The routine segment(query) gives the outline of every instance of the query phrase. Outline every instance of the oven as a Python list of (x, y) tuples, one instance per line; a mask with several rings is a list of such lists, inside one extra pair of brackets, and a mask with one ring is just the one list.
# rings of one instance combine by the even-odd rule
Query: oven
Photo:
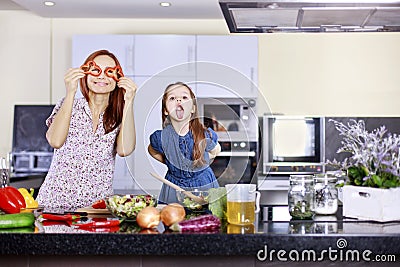
[(221, 146), (221, 151), (214, 160), (211, 166), (217, 178), (219, 185), (223, 186), (227, 184), (244, 183), (256, 183), (254, 181), (257, 168), (257, 142), (249, 142), (244, 141), (240, 142), (219, 142)]
[[(257, 181), (258, 189), (261, 193), (260, 203), (264, 208), (264, 220), (267, 220), (273, 210), (277, 210), (279, 206), (288, 206), (288, 200), (289, 177), (293, 174), (309, 174), (311, 175), (324, 172), (325, 152), (325, 118), (317, 116), (305, 116), (265, 115), (260, 120), (261, 129), (260, 140), (262, 148), (262, 160)], [(290, 218), (287, 208), (283, 208), (283, 218)]]
[(258, 118), (256, 114), (256, 99), (249, 98), (245, 99), (239, 98), (198, 98), (197, 102), (200, 116), (205, 126), (211, 128), (217, 133), (219, 142), (221, 146), (221, 151), (211, 164), (211, 166), (216, 176), (220, 186), (233, 183), (256, 183), (258, 158), (258, 139), (259, 127)]

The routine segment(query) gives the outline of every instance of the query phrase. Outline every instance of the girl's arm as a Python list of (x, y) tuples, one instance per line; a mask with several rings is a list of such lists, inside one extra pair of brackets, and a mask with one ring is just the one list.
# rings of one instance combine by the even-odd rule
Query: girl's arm
[(211, 161), (212, 160), (221, 152), (221, 147), (219, 143), (217, 143), (217, 144), (212, 150), (207, 153), (209, 153), (209, 157)]
[(118, 83), (118, 87), (125, 89), (124, 100), (125, 101), (120, 131), (117, 137), (117, 145), (116, 149), (119, 156), (124, 157), (130, 155), (134, 150), (136, 146), (136, 133), (134, 119), (133, 103), (137, 88), (136, 84), (130, 79), (126, 77), (121, 77)]
[(155, 159), (165, 164), (165, 159), (164, 154), (161, 153), (157, 151), (150, 145), (148, 147), (148, 151), (151, 156)]
[(69, 69), (64, 77), (64, 81), (66, 88), (66, 95), (64, 99), (63, 103), (55, 116), (46, 133), (46, 137), (49, 144), (54, 148), (60, 148), (64, 143), (68, 135), (74, 99), (78, 86), (78, 80), (86, 75), (82, 72), (84, 71), (79, 68)]

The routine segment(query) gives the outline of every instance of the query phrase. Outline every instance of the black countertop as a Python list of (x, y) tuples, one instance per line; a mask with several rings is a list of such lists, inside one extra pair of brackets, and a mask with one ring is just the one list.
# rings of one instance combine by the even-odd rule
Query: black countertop
[(339, 216), (315, 217), (314, 220), (268, 221), (259, 220), (256, 224), (249, 227), (239, 227), (225, 224), (219, 233), (178, 233), (167, 231), (162, 233), (137, 230), (133, 225), (130, 231), (111, 233), (94, 233), (73, 229), (67, 226), (60, 226), (44, 227), (37, 233), (0, 233), (0, 255), (182, 255), (202, 256), (209, 255), (221, 256), (238, 255), (256, 256), (262, 259), (266, 254), (270, 257), (277, 257), (277, 252), (283, 253), (287, 256), (291, 253), (309, 251), (326, 258), (329, 252), (344, 255), (343, 253), (353, 253), (373, 255), (400, 255), (400, 222), (382, 223), (344, 219)]

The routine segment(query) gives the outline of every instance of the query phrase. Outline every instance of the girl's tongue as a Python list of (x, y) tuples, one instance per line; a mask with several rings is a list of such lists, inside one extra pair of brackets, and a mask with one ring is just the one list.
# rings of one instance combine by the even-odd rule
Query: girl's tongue
[(182, 107), (183, 106), (178, 105), (176, 108), (176, 115), (178, 119), (182, 119), (184, 115), (184, 111)]

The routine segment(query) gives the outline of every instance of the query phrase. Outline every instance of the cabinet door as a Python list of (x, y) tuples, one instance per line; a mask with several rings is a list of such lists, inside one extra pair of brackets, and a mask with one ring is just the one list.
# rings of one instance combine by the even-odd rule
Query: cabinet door
[(197, 70), (197, 80), (204, 81), (197, 86), (197, 95), (200, 97), (249, 97), (256, 98), (258, 94), (257, 86), (258, 82), (258, 40), (257, 36), (207, 36), (199, 35), (197, 38), (197, 47), (196, 52), (198, 65)]
[(133, 75), (133, 45), (134, 35), (74, 35), (72, 43), (72, 53), (73, 57), (72, 64), (75, 67), (79, 67), (90, 54), (96, 50), (105, 49), (115, 54), (119, 61), (125, 75)]
[[(162, 75), (166, 72), (171, 72), (170, 68), (182, 64), (195, 61), (195, 36), (191, 35), (135, 35), (134, 46), (134, 76), (152, 76), (157, 74)], [(192, 68), (193, 64), (188, 64), (185, 69), (180, 68), (180, 71), (185, 71), (180, 73), (181, 76), (187, 75), (192, 76), (195, 70)], [(170, 73), (164, 75), (172, 76)]]

